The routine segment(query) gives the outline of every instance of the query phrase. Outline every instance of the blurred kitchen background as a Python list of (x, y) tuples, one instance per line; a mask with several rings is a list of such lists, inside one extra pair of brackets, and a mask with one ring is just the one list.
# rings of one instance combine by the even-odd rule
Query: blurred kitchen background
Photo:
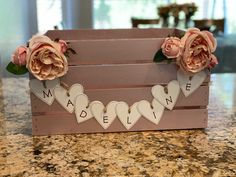
[(220, 64), (212, 71), (217, 73), (232, 72), (236, 72), (236, 16), (234, 11), (236, 10), (236, 0), (145, 0), (8, 0), (6, 1), (0, 0), (0, 52), (1, 72), (6, 76), (10, 75), (5, 73), (4, 68), (9, 61), (12, 52), (18, 45), (23, 44), (34, 34), (39, 33), (43, 33), (51, 29), (73, 29), (92, 28), (96, 29), (125, 28), (130, 28), (134, 27), (143, 28), (148, 28), (175, 27), (183, 29), (195, 26), (201, 29), (209, 30), (215, 34), (218, 43), (218, 47), (216, 54), (219, 60)]

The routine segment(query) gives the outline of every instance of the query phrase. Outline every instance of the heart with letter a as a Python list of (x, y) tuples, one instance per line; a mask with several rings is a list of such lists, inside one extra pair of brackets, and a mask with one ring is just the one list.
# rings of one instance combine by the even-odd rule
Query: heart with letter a
[(153, 86), (151, 91), (154, 98), (159, 102), (165, 107), (170, 110), (172, 110), (174, 107), (178, 98), (180, 92), (180, 88), (179, 84), (177, 80), (171, 80), (166, 87), (160, 86), (162, 85), (157, 85)]
[(73, 113), (74, 111), (75, 99), (78, 95), (82, 94), (84, 90), (82, 85), (78, 84), (73, 84), (68, 90), (63, 87), (59, 85), (55, 87), (54, 91), (55, 97), (59, 104), (64, 108), (70, 113)]
[[(56, 79), (49, 81), (41, 81), (37, 79), (31, 79), (29, 83), (30, 89), (33, 94), (41, 100), (47, 104), (50, 105), (53, 103), (55, 96), (53, 91), (56, 86), (59, 85), (59, 81), (60, 80)], [(46, 83), (43, 83), (44, 82)]]

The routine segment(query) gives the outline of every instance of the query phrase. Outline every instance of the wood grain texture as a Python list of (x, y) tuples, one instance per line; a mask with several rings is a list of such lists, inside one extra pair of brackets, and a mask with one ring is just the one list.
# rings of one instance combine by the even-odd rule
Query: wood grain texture
[(112, 132), (117, 132), (136, 131), (159, 130), (182, 129), (203, 128), (207, 128), (207, 120), (208, 114), (207, 109), (194, 109), (190, 110), (181, 110), (165, 111), (161, 120), (158, 125), (156, 125), (146, 119), (142, 117), (138, 121), (130, 130), (126, 130), (124, 126), (121, 123), (117, 117), (108, 129), (103, 129), (94, 118), (88, 120), (82, 123), (78, 124), (74, 114), (69, 115), (65, 116), (66, 115), (48, 116), (32, 116), (33, 122), (33, 135), (40, 135), (63, 134), (83, 133)]

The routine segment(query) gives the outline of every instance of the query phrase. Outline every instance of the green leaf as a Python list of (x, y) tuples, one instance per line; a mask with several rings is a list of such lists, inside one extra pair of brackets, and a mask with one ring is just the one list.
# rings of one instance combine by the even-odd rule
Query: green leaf
[(12, 73), (16, 75), (22, 75), (28, 72), (28, 68), (27, 70), (26, 66), (22, 66), (14, 64), (15, 63), (10, 62), (7, 66), (6, 68), (8, 72)]
[(173, 60), (172, 59), (168, 59), (167, 62), (169, 65)]
[(69, 51), (67, 52), (71, 52), (73, 54), (77, 54), (75, 50), (71, 48), (66, 49)]
[(169, 60), (168, 59), (162, 52), (162, 49), (159, 49), (156, 53), (154, 57), (153, 61), (159, 63), (157, 62), (161, 62), (165, 60)]

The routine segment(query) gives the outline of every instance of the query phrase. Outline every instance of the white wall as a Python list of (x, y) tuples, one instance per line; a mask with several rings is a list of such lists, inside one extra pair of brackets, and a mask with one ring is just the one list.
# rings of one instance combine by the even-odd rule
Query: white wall
[(12, 51), (14, 50), (16, 46), (22, 44), (26, 43), (29, 38), (34, 34), (37, 33), (37, 30), (36, 5), (34, 0), (1, 0), (0, 3), (0, 56), (2, 61), (1, 65), (5, 65), (10, 59)]

